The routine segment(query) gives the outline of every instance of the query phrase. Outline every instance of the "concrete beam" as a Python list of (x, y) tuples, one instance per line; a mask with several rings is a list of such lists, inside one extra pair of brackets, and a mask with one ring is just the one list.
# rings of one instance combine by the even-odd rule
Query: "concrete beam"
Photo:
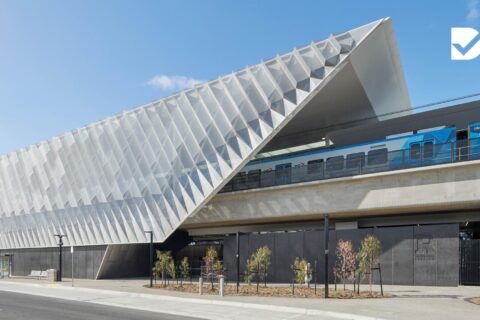
[(289, 185), (219, 194), (196, 215), (186, 220), (181, 229), (188, 229), (213, 226), (220, 226), (289, 221), (318, 220), (326, 212), (333, 218), (358, 218), (375, 216), (461, 210), (470, 210), (480, 208), (480, 160), (473, 161), (364, 175)]

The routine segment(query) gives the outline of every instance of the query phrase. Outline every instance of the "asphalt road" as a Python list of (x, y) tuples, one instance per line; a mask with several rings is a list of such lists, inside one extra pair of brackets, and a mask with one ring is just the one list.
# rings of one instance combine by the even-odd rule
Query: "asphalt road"
[(112, 307), (85, 302), (80, 302), (51, 298), (0, 291), (0, 319), (17, 320), (90, 320), (117, 320), (121, 319), (144, 320), (192, 320), (196, 318), (190, 318), (158, 313), (142, 311), (124, 308)]

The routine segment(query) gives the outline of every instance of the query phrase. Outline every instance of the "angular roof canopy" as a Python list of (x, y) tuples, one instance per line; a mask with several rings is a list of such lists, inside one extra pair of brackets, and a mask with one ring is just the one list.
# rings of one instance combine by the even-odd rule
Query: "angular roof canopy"
[(329, 126), (338, 126), (366, 116), (376, 119), (389, 118), (389, 112), (411, 108), (389, 19), (383, 19), (347, 32), (338, 34), (302, 48), (138, 108), (37, 144), (0, 158), (0, 248), (16, 248), (56, 246), (53, 234), (68, 234), (67, 245), (87, 245), (148, 242), (143, 230), (153, 230), (155, 243), (164, 241), (184, 220), (198, 211), (251, 159), (276, 136), (280, 137), (271, 147), (297, 143), (302, 131), (316, 132), (313, 136), (323, 135)]

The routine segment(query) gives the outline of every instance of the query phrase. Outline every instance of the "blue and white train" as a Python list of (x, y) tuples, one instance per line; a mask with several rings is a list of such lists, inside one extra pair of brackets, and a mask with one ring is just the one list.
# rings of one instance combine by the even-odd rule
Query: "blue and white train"
[(336, 172), (360, 169), (364, 172), (376, 172), (379, 168), (391, 170), (422, 165), (437, 164), (463, 160), (480, 158), (480, 123), (471, 123), (467, 130), (458, 130), (453, 126), (448, 126), (426, 129), (389, 136), (385, 139), (346, 147), (311, 150), (306, 152), (255, 160), (248, 163), (237, 176), (246, 178), (250, 176), (255, 177), (261, 173), (272, 171), (292, 171), (283, 169), (306, 167), (309, 173), (314, 173), (316, 169), (332, 174)]

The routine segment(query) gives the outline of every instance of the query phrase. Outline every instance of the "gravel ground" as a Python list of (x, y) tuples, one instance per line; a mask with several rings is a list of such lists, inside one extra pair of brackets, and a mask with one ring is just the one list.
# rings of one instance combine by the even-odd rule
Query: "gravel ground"
[[(287, 297), (310, 298), (324, 298), (324, 288), (317, 287), (316, 294), (313, 286), (309, 288), (303, 285), (295, 285), (294, 295), (292, 295), (292, 288), (289, 286), (269, 286), (265, 287), (261, 284), (258, 289), (258, 294), (256, 284), (250, 285), (241, 285), (239, 288), (239, 292), (237, 293), (235, 285), (225, 285), (225, 294), (231, 296), (253, 296), (276, 297)], [(333, 298), (344, 299), (382, 298), (380, 292), (375, 292), (362, 291), (358, 294), (351, 290), (337, 290), (329, 289), (329, 297)], [(198, 293), (198, 284), (183, 283), (183, 285), (170, 283), (169, 285), (156, 284), (153, 290), (163, 290), (183, 292), (194, 293)], [(202, 293), (206, 295), (218, 295), (218, 285), (211, 286), (210, 284), (204, 284)], [(383, 297), (388, 297), (392, 295), (386, 295)]]

